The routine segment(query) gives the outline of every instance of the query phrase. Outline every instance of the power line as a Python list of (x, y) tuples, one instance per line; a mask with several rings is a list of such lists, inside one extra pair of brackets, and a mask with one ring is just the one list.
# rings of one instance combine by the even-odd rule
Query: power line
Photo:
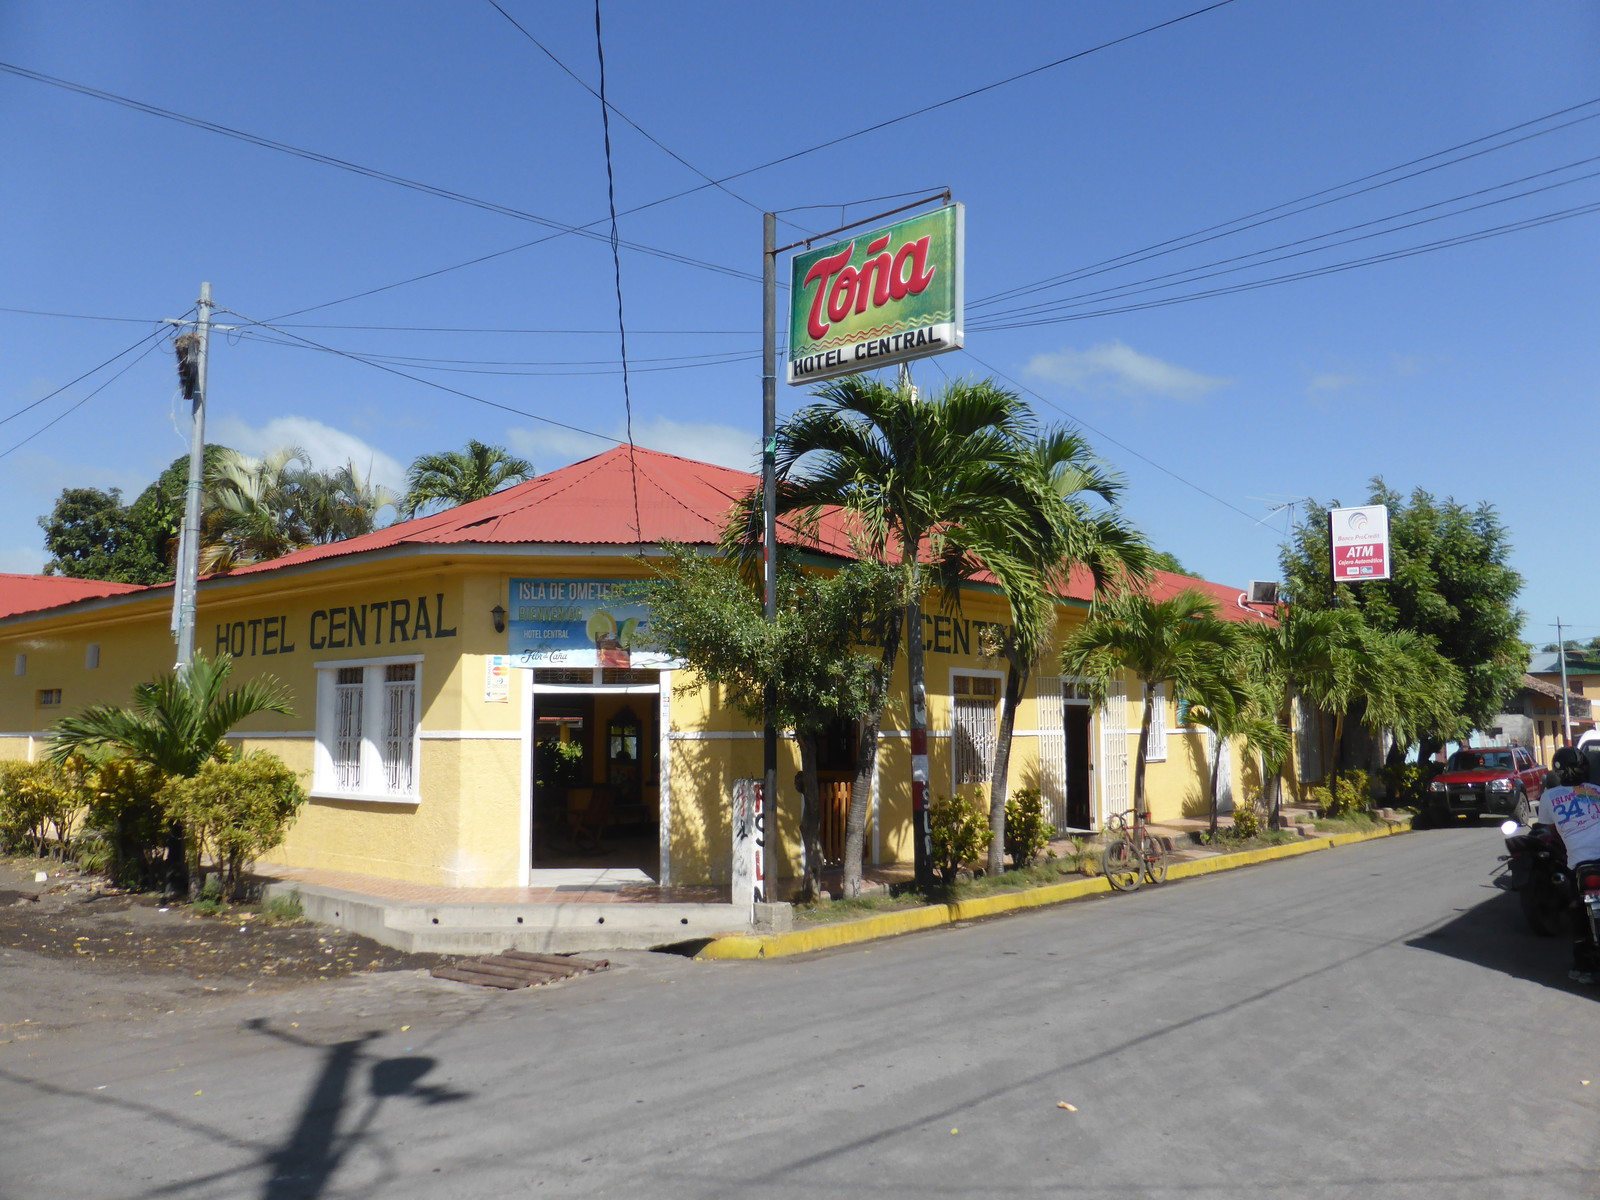
[[(442, 373), (534, 378), (586, 377), (621, 374), (620, 360), (610, 360), (617, 363), (616, 369), (576, 370), (554, 369), (560, 364), (550, 364), (551, 370), (521, 370), (497, 369), (487, 366), (455, 365), (435, 365), (437, 360), (423, 360), (363, 351), (339, 351), (374, 364), (404, 365), (414, 369)], [(724, 366), (753, 361), (761, 357), (758, 351), (702, 356), (694, 356), (702, 361), (679, 361), (663, 360), (665, 365), (640, 367), (629, 363), (634, 373), (656, 373)], [(252, 332), (239, 334), (239, 340), (310, 351), (314, 346)], [(276, 328), (265, 324), (263, 328)]]
[[(1534, 174), (1367, 221), (1273, 246), (1159, 275), (1053, 300), (987, 314), (987, 319), (1024, 316), (1079, 307), (1097, 297), (1119, 298), (1259, 267), (1414, 228), (1600, 177), (1600, 170), (1387, 229), (1379, 230), (1251, 263), (1242, 262), (1265, 255), (1393, 221), (1599, 161), (1598, 155)], [(1232, 263), (1243, 263), (1224, 270), (1210, 270)]]
[(159, 326), (129, 346), (77, 377), (37, 400), (30, 403), (0, 419), (0, 425), (6, 424), (43, 404), (137, 349), (145, 343), (165, 332), (163, 327)]
[(617, 247), (618, 231), (609, 115), (610, 109), (605, 97), (606, 75), (602, 33), (600, 0), (594, 0), (595, 39), (599, 72), (599, 90), (596, 94), (601, 106), (603, 142), (614, 271), (618, 333), (620, 342), (622, 385), (625, 408), (625, 425), (636, 532), (642, 554), (644, 538), (640, 513), (636, 451), (633, 434), (633, 423), (621, 262)]
[[(1360, 177), (1220, 223), (1046, 279), (997, 292), (972, 302), (970, 307), (977, 308), (1144, 261), (1232, 235), (1401, 182), (1600, 117), (1600, 113), (1591, 114), (1403, 176), (1299, 208), (1292, 207), (1355, 187), (1440, 157), (1600, 104), (1600, 97), (1576, 104)], [(1287, 208), (1293, 210), (1261, 221), (1254, 220)]]
[(1600, 201), (1414, 246), (1273, 277), (1159, 299), (1078, 313), (1038, 317), (1034, 319), (969, 325), (970, 330), (990, 330), (1028, 328), (1140, 311), (1296, 282), (1420, 255), (1560, 222), (1600, 211)]
[(56, 318), (104, 322), (150, 324), (160, 319), (154, 318), (137, 318), (83, 314), (0, 306), (0, 312)]
[[(554, 64), (605, 106), (607, 110), (621, 119), (652, 144), (713, 187), (723, 192), (731, 198), (759, 213), (765, 211), (761, 206), (733, 191), (674, 151), (614, 105), (610, 103), (509, 13), (497, 0), (485, 0), (496, 11)], [(809, 234), (811, 230), (786, 222), (801, 232)]]
[[(258, 135), (11, 64), (0, 61), (0, 71), (200, 129), (379, 181), (555, 230), (562, 235), (571, 234), (602, 242), (610, 240), (584, 226), (577, 226), (476, 197)], [(745, 280), (759, 281), (759, 275), (631, 241), (619, 242), (628, 249), (670, 261)]]
[[(1214, 3), (1165, 21), (1154, 24), (1041, 65), (800, 150), (774, 158), (752, 167), (670, 194), (623, 211), (617, 216), (630, 216), (810, 155), (1028, 78), (1181, 23), (1231, 4), (1236, 0), (1220, 0)], [(280, 315), (276, 320), (338, 305), (449, 273), (542, 244), (563, 235), (556, 233), (455, 264)], [(585, 236), (596, 236), (589, 232), (605, 219), (599, 219), (581, 227)], [(791, 212), (814, 206), (802, 206), (782, 211)]]
[(137, 356), (118, 371), (41, 427), (12, 445), (0, 453), (0, 459), (4, 459), (81, 407), (139, 363), (161, 344), (163, 330), (158, 330), (140, 341), (150, 340), (150, 344)]
[(234, 310), (219, 308), (218, 312), (224, 312), (250, 324), (276, 332), (314, 349), (366, 365), (373, 368), (482, 405), (552, 426), (588, 436), (613, 444), (624, 444), (622, 439), (523, 410), (495, 401), (401, 370), (360, 354), (324, 345), (280, 327), (247, 316)]
[(1073, 414), (1059, 404), (1006, 373), (979, 358), (964, 346), (962, 352), (990, 373), (1008, 381), (1017, 388), (1059, 412), (1070, 420), (1204, 496), (1241, 515), (1254, 524), (1256, 520), (1253, 515), (1197, 484)]

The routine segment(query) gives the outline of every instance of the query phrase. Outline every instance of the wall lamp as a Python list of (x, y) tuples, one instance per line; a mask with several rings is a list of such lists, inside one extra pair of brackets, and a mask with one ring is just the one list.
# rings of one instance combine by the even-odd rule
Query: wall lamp
[(507, 612), (501, 605), (497, 604), (491, 610), (490, 616), (492, 617), (494, 630), (497, 634), (505, 632)]

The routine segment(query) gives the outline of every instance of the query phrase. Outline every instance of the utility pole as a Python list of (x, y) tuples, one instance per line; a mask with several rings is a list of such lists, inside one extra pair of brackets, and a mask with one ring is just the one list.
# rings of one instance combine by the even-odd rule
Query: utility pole
[(1561, 708), (1563, 725), (1562, 734), (1562, 746), (1571, 746), (1571, 724), (1566, 655), (1564, 645), (1563, 629), (1561, 620), (1558, 615), (1556, 626), (1558, 633), (1557, 650), (1560, 667), (1562, 698)]
[(177, 642), (177, 670), (186, 671), (194, 657), (201, 497), (204, 459), (207, 354), (212, 308), (210, 282), (202, 282), (194, 332), (181, 335), (176, 339), (179, 378), (184, 397), (192, 402), (192, 422), (189, 472), (174, 591), (173, 629)]
[[(776, 214), (764, 213), (763, 228), (763, 346), (762, 377), (763, 426), (762, 441), (764, 616), (769, 626), (777, 621), (776, 470), (775, 466), (776, 408)], [(773, 720), (773, 695), (771, 683), (766, 692), (763, 734), (763, 782), (761, 852), (767, 869), (761, 887), (772, 877), (772, 857), (767, 847), (777, 843), (778, 739)], [(771, 898), (762, 894), (756, 898), (764, 902)]]

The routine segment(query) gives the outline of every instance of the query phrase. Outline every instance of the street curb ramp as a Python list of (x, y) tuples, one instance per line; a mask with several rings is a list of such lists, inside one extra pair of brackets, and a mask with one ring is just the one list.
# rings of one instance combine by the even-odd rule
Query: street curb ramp
[[(898, 911), (852, 921), (827, 924), (808, 929), (767, 935), (733, 935), (712, 939), (694, 956), (699, 960), (745, 960), (783, 957), (861, 943), (1017, 911), (1049, 906), (1111, 891), (1108, 880), (1098, 876), (1026, 890)], [(1410, 832), (1408, 826), (1397, 824), (1378, 831), (1313, 836), (1300, 842), (1169, 864), (1168, 881), (1201, 876)]]

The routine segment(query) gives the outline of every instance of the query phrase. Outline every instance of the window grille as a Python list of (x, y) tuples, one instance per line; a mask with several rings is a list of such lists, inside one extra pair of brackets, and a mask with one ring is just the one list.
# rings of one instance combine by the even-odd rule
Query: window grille
[(997, 738), (997, 704), (1000, 680), (992, 677), (955, 675), (953, 679), (953, 711), (952, 732), (955, 784), (986, 784), (990, 780)]
[(416, 664), (390, 664), (384, 670), (384, 739), (381, 749), (385, 775), (386, 790), (392, 794), (410, 794), (413, 790), (413, 761), (416, 726)]
[(363, 741), (364, 669), (355, 667), (338, 669), (335, 686), (335, 708), (332, 751), (334, 778), (339, 790), (358, 791), (361, 786), (361, 758)]
[(1165, 761), (1167, 757), (1167, 734), (1165, 689), (1163, 684), (1156, 687), (1150, 701), (1151, 707), (1147, 761)]
[(542, 684), (548, 684), (574, 686), (590, 686), (593, 682), (593, 668), (536, 668), (535, 673), (535, 682)]
[(416, 744), (420, 719), (420, 666), (414, 661), (379, 660), (365, 665), (330, 665), (320, 670), (317, 729), (318, 753), (315, 787), (322, 793), (368, 799), (391, 797), (416, 798), (418, 791)]

